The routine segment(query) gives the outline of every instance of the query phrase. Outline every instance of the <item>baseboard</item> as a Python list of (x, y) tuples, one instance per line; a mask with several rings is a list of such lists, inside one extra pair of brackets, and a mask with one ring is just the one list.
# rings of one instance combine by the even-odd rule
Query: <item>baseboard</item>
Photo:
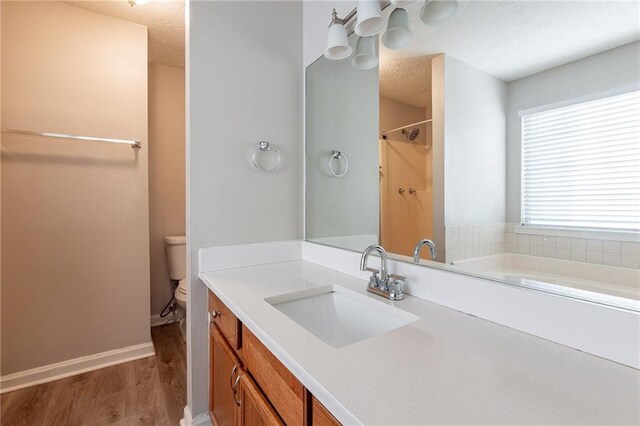
[(60, 379), (114, 365), (155, 355), (154, 347), (152, 342), (141, 344), (81, 357), (4, 376), (0, 377), (0, 394), (13, 391), (27, 387)]
[(180, 421), (180, 426), (211, 426), (212, 423), (209, 417), (208, 413), (198, 415), (194, 418), (192, 417), (191, 412), (188, 406), (185, 406), (184, 411), (184, 417)]
[(164, 325), (172, 323), (177, 322), (181, 319), (178, 313), (178, 309), (172, 313), (164, 317), (160, 317), (160, 314), (151, 315), (150, 320), (150, 326), (153, 327)]

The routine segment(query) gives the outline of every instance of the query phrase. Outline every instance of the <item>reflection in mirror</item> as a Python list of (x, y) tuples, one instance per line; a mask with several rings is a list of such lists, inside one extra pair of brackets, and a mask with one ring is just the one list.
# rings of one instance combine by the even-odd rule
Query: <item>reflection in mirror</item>
[[(378, 242), (379, 227), (377, 150), (376, 146), (378, 114), (378, 67), (368, 70), (355, 69), (351, 64), (351, 57), (341, 61), (329, 60), (323, 56), (306, 69), (306, 238), (311, 241), (360, 251), (369, 245)], [(349, 163), (345, 171), (346, 162), (334, 157), (334, 151), (338, 151)], [(348, 40), (355, 50), (356, 36), (352, 35)]]
[[(379, 45), (379, 67), (364, 72), (351, 67), (351, 58), (334, 62), (323, 57), (307, 68), (307, 174), (306, 239), (358, 251), (377, 241), (398, 260), (412, 261), (416, 244), (425, 238), (434, 241), (437, 251), (436, 263), (426, 247), (420, 254), (422, 264), (634, 310), (640, 310), (640, 5), (636, 2), (500, 2), (461, 2), (453, 18), (439, 26), (424, 25), (418, 5), (407, 7), (413, 39), (405, 48), (392, 50)], [(322, 170), (334, 149), (348, 155), (350, 172), (338, 179)], [(383, 11), (386, 17), (394, 10), (392, 5)]]

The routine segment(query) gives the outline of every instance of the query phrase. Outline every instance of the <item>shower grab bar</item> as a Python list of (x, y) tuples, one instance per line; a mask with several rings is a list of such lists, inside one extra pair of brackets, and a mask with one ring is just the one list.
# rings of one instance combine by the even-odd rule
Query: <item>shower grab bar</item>
[(58, 133), (44, 132), (39, 132), (10, 129), (2, 129), (1, 133), (10, 133), (34, 136), (57, 138), (77, 140), (104, 142), (113, 143), (127, 144), (137, 149), (142, 147), (140, 140), (133, 140), (110, 138), (106, 138), (74, 135)]
[(388, 133), (390, 133), (410, 127), (426, 123), (431, 122), (434, 120), (432, 119), (427, 119), (429, 120), (425, 120), (405, 125), (404, 126), (393, 129), (383, 132), (382, 133), (383, 139), (385, 139)]

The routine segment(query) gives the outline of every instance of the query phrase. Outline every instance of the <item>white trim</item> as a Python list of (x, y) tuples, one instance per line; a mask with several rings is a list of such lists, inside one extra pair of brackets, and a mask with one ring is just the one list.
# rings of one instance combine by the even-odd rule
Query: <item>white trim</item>
[(530, 226), (516, 225), (513, 232), (517, 234), (522, 234), (566, 237), (577, 238), (584, 238), (600, 240), (607, 240), (633, 242), (640, 242), (640, 233), (604, 230), (590, 229), (553, 228), (534, 226)]
[(110, 366), (127, 362), (155, 355), (154, 347), (152, 342), (148, 342), (141, 344), (135, 345), (91, 355), (81, 357), (28, 370), (23, 371), (0, 377), (0, 394), (13, 391), (27, 387), (60, 379), (95, 370)]
[(211, 421), (209, 417), (208, 413), (201, 414), (193, 418), (190, 410), (188, 405), (183, 409), (184, 417), (180, 421), (180, 426), (208, 426), (212, 425)]
[(178, 313), (178, 309), (172, 313), (162, 318), (159, 314), (151, 315), (150, 320), (150, 326), (153, 327), (164, 325), (172, 323), (177, 322), (181, 319)]

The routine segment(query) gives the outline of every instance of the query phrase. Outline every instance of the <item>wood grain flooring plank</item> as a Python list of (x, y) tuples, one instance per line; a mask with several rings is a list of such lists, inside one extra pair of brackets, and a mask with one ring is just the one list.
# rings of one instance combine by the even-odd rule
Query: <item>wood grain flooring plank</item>
[(176, 323), (153, 328), (152, 335), (156, 352), (155, 356), (133, 361), (0, 395), (0, 422), (2, 426), (35, 426), (62, 425), (66, 426), (103, 425), (143, 425), (174, 426), (179, 424), (186, 401), (186, 347)]
[(92, 399), (89, 403), (82, 422), (83, 425), (100, 425), (117, 424), (124, 420), (125, 404), (125, 398), (124, 391), (117, 391), (106, 395), (102, 395)]

